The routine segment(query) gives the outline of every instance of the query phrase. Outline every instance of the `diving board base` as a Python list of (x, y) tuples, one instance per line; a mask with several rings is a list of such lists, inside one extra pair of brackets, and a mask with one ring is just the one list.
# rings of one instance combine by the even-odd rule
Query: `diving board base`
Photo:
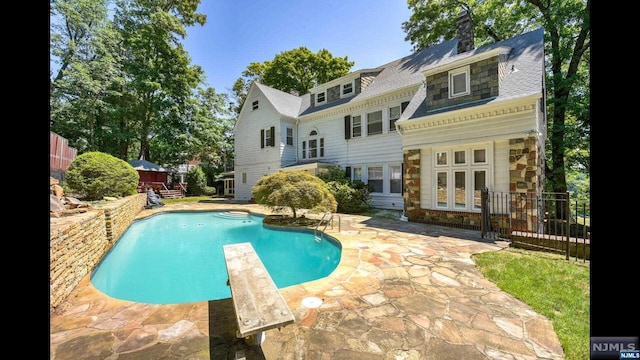
[(283, 327), (294, 322), (296, 319), (252, 246), (249, 242), (235, 244), (223, 245), (223, 249), (228, 275), (227, 285), (230, 286), (238, 329), (235, 335), (239, 338), (244, 338), (249, 345), (260, 345), (264, 340), (266, 330)]

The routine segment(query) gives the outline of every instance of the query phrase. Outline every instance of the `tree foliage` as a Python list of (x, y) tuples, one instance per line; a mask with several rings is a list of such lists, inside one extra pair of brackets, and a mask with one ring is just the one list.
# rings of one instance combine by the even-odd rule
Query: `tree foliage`
[(298, 48), (279, 53), (272, 60), (261, 63), (251, 63), (234, 84), (233, 91), (238, 105), (235, 110), (239, 113), (252, 83), (256, 81), (285, 92), (300, 95), (308, 93), (310, 89), (318, 85), (348, 74), (354, 62), (348, 60), (348, 56), (342, 57), (334, 57), (326, 48), (314, 53), (307, 48), (303, 46)]
[(302, 209), (308, 209), (315, 212), (325, 212), (323, 211), (335, 212), (337, 207), (336, 200), (329, 190), (325, 182), (319, 178), (304, 171), (296, 171), (292, 172), (278, 172), (262, 177), (251, 190), (256, 203), (271, 207), (275, 210), (279, 210), (284, 207), (289, 207), (293, 213), (293, 218), (297, 218), (297, 210)]
[(205, 194), (207, 182), (205, 174), (203, 170), (200, 166), (195, 166), (188, 171), (187, 178), (187, 193), (194, 196), (201, 195)]
[(545, 31), (546, 75), (548, 115), (548, 133), (546, 174), (553, 191), (562, 192), (567, 191), (566, 176), (567, 164), (588, 169), (588, 153), (573, 149), (588, 149), (590, 132), (589, 99), (590, 73), (589, 69), (590, 53), (590, 0), (515, 0), (511, 1), (481, 0), (458, 1), (454, 0), (436, 0), (432, 1), (406, 0), (412, 12), (409, 20), (403, 23), (403, 28), (416, 51), (455, 37), (457, 15), (463, 10), (468, 10), (474, 22), (475, 47), (507, 39), (542, 26)]
[(233, 146), (231, 132), (233, 125), (229, 110), (230, 102), (227, 96), (206, 85), (203, 70), (197, 65), (193, 65), (181, 42), (185, 35), (187, 27), (206, 23), (206, 16), (196, 12), (200, 0), (157, 1), (141, 0), (51, 0), (51, 54), (53, 67), (50, 76), (50, 129), (68, 139), (71, 145), (80, 152), (101, 151), (123, 159), (144, 159), (168, 166), (174, 166), (196, 158), (211, 164), (219, 165), (233, 158)]
[(87, 152), (76, 157), (71, 163), (66, 173), (66, 184), (71, 191), (84, 195), (85, 200), (96, 200), (101, 199), (105, 196), (119, 197), (131, 195), (137, 193), (137, 187), (139, 180), (139, 174), (130, 164), (109, 154), (98, 152)]

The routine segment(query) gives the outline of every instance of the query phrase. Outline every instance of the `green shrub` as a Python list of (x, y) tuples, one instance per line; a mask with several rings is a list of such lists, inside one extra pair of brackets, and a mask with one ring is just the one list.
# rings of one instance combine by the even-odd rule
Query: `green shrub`
[(117, 197), (132, 195), (137, 193), (137, 187), (139, 180), (139, 174), (130, 164), (123, 160), (106, 153), (98, 152), (87, 152), (76, 157), (70, 165), (66, 172), (66, 184), (71, 192), (82, 195), (85, 200), (99, 200), (106, 196)]
[(354, 214), (366, 212), (371, 209), (369, 193), (370, 195), (369, 185), (361, 182), (347, 183), (342, 183), (334, 181), (328, 183), (329, 190), (334, 196), (338, 204), (337, 209), (338, 212), (348, 214)]
[(304, 171), (296, 171), (292, 172), (279, 172), (264, 176), (255, 185), (252, 192), (256, 203), (272, 207), (275, 211), (283, 207), (289, 207), (293, 213), (293, 218), (297, 218), (296, 209), (309, 209), (315, 212), (329, 211), (334, 212), (337, 206), (335, 198), (328, 189), (327, 184), (319, 178)]
[(375, 189), (370, 185), (358, 180), (353, 182), (346, 176), (345, 171), (338, 165), (329, 167), (317, 176), (329, 185), (329, 190), (333, 195), (337, 202), (337, 211), (342, 213), (351, 214), (363, 213), (371, 209), (370, 200), (370, 193)]
[(204, 194), (202, 195), (208, 196), (212, 196), (216, 195), (216, 188), (212, 186), (205, 186), (204, 190)]
[(196, 166), (189, 170), (187, 177), (187, 194), (193, 196), (198, 196), (206, 194), (206, 186), (207, 182), (205, 173), (200, 166)]

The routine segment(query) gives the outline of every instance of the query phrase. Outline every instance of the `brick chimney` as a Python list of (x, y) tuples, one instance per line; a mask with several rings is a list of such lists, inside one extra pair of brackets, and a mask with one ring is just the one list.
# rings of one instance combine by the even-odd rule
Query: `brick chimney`
[(460, 54), (474, 49), (474, 41), (473, 22), (467, 10), (464, 10), (458, 15), (457, 20), (457, 36), (458, 40), (457, 47), (457, 53)]

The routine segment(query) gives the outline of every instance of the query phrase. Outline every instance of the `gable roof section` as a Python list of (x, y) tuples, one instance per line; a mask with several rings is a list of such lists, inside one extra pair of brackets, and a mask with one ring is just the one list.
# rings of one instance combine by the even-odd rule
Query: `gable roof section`
[(347, 103), (353, 103), (366, 100), (399, 89), (410, 86), (421, 84), (424, 79), (422, 72), (426, 67), (444, 58), (448, 58), (456, 54), (456, 48), (457, 40), (453, 39), (430, 47), (418, 52), (388, 63), (377, 68), (382, 70), (368, 86), (360, 93), (355, 96), (342, 99), (322, 106), (318, 106), (314, 108), (310, 107), (310, 94), (304, 94), (307, 99), (303, 101), (304, 107), (301, 108), (300, 115), (305, 115), (310, 114)]
[(446, 111), (450, 111), (489, 103), (493, 103), (536, 95), (543, 96), (544, 72), (544, 29), (540, 28), (506, 40), (485, 46), (462, 54), (440, 59), (423, 68), (423, 72), (466, 59), (472, 62), (474, 57), (478, 57), (487, 52), (502, 48), (510, 49), (506, 61), (505, 73), (502, 78), (499, 95), (496, 97), (444, 109), (429, 111), (426, 106), (426, 91), (421, 87), (414, 97), (397, 123), (401, 123), (404, 120), (422, 117)]
[[(382, 70), (360, 94), (319, 106), (311, 107), (310, 94), (295, 96), (256, 82), (256, 86), (280, 114), (293, 118), (311, 114), (348, 103), (355, 103), (376, 97), (402, 88), (419, 85), (424, 81), (424, 72), (467, 59), (471, 63), (475, 57), (481, 57), (484, 53), (497, 50), (508, 51), (506, 73), (502, 80), (499, 95), (495, 98), (482, 101), (478, 103), (464, 104), (459, 107), (475, 106), (484, 103), (502, 101), (539, 94), (542, 96), (544, 76), (544, 32), (543, 27), (509, 39), (459, 54), (457, 54), (457, 38), (433, 46), (373, 69), (365, 70)], [(429, 115), (425, 105), (426, 92), (418, 90), (399, 121)], [(449, 107), (446, 111), (453, 110)]]
[(292, 118), (296, 118), (302, 101), (300, 97), (290, 94), (268, 86), (256, 82), (255, 85), (264, 95), (267, 99), (281, 115), (287, 116)]

